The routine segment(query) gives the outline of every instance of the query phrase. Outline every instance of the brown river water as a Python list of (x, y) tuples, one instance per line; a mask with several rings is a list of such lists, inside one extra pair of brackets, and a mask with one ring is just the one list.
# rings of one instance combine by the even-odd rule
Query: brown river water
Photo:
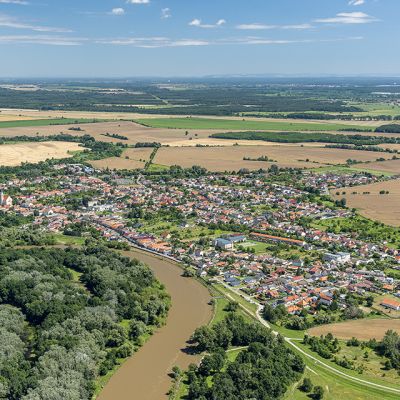
[(165, 326), (157, 330), (151, 338), (130, 358), (119, 368), (106, 385), (96, 400), (153, 400), (168, 399), (167, 393), (171, 386), (171, 379), (169, 375), (173, 366), (177, 365), (183, 370), (191, 363), (199, 361), (199, 356), (189, 355), (184, 350), (187, 346), (187, 341), (197, 327), (207, 324), (212, 316), (212, 307), (208, 304), (211, 298), (209, 291), (200, 283), (194, 279), (181, 277), (182, 270), (174, 263), (162, 258), (140, 251), (133, 250), (128, 252), (123, 252), (124, 255), (136, 258), (145, 263), (151, 268), (159, 281), (163, 283), (171, 296), (172, 304)]

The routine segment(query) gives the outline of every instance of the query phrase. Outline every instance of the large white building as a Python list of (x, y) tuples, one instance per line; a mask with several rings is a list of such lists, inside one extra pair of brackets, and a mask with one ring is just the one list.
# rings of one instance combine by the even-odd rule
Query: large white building
[(0, 206), (12, 207), (11, 206), (13, 205), (13, 201), (11, 197), (12, 196), (6, 195), (1, 191), (0, 194)]

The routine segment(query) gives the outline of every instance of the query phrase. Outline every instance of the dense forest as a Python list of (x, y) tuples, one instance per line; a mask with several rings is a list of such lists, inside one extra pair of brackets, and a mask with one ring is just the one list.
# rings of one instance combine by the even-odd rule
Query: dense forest
[(345, 113), (361, 111), (358, 107), (348, 105), (342, 100), (332, 100), (331, 95), (321, 90), (315, 97), (315, 90), (312, 94), (295, 87), (276, 86), (272, 84), (257, 84), (246, 82), (234, 84), (222, 82), (195, 84), (195, 83), (166, 85), (142, 82), (128, 83), (113, 82), (108, 84), (108, 89), (104, 83), (94, 86), (90, 83), (80, 83), (75, 84), (40, 84), (37, 90), (13, 90), (8, 87), (0, 87), (0, 107), (11, 108), (31, 108), (45, 110), (71, 110), (133, 112), (139, 112), (151, 114), (193, 114), (230, 115), (243, 112), (303, 112), (307, 111), (332, 112), (341, 112)]
[(115, 364), (135, 351), (143, 335), (151, 331), (151, 327), (161, 325), (169, 309), (169, 297), (148, 268), (140, 262), (123, 257), (97, 244), (83, 249), (32, 248), (24, 249), (1, 248), (0, 257), (0, 366), (0, 398), (15, 400), (44, 400), (57, 399), (80, 400), (91, 399), (96, 387), (96, 379), (113, 368)]
[[(257, 322), (247, 323), (242, 316), (234, 313), (229, 313), (224, 320), (211, 327), (202, 327), (196, 330), (192, 338), (198, 351), (207, 351), (199, 367), (191, 365), (187, 374), (189, 386), (188, 400), (203, 400), (280, 399), (284, 395), (290, 385), (299, 380), (305, 368), (303, 360), (284, 345), (284, 340), (281, 336), (277, 336)], [(231, 346), (249, 346), (240, 352), (235, 360), (231, 362), (227, 361), (227, 355), (225, 351)]]

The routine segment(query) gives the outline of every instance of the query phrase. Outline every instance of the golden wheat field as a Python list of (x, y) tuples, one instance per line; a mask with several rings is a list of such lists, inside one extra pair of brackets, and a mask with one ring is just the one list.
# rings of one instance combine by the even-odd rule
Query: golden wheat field
[[(349, 158), (361, 161), (367, 161), (376, 159), (382, 153), (367, 152), (352, 150), (333, 149), (315, 146), (287, 145), (278, 144), (272, 145), (267, 146), (241, 146), (219, 147), (164, 147), (159, 150), (154, 160), (154, 163), (168, 166), (178, 164), (184, 167), (190, 167), (194, 165), (199, 165), (213, 171), (237, 170), (241, 168), (247, 168), (253, 170), (264, 168), (268, 168), (271, 164), (276, 164), (283, 167), (314, 168), (329, 165), (344, 164)], [(258, 158), (264, 156), (268, 157), (269, 161), (253, 161)], [(243, 158), (251, 158), (252, 161), (246, 160)]]
[(34, 142), (32, 143), (21, 143), (0, 145), (0, 165), (5, 166), (17, 166), (24, 162), (35, 163), (53, 158), (59, 159), (72, 156), (71, 152), (81, 150), (83, 149), (77, 143), (63, 142)]
[(318, 326), (309, 330), (308, 333), (313, 336), (325, 335), (331, 333), (336, 337), (340, 339), (350, 339), (355, 337), (361, 340), (368, 340), (374, 338), (378, 340), (382, 339), (386, 332), (391, 329), (400, 333), (400, 320), (388, 319), (359, 319), (361, 320), (356, 320), (337, 323), (326, 325)]
[[(341, 198), (346, 197), (347, 205), (349, 207), (358, 209), (361, 214), (369, 218), (394, 226), (400, 226), (400, 180), (396, 179), (382, 182), (342, 189), (339, 196), (336, 194), (337, 190), (332, 190), (332, 196), (335, 198)], [(380, 194), (381, 191), (390, 192), (387, 194)], [(345, 196), (341, 193), (345, 191)]]

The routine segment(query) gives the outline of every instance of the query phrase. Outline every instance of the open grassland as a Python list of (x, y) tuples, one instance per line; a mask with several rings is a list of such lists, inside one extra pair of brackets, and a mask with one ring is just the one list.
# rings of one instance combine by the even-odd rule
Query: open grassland
[(30, 143), (21, 143), (0, 145), (0, 165), (5, 166), (17, 166), (24, 162), (35, 163), (49, 159), (54, 158), (58, 159), (72, 156), (71, 152), (83, 150), (78, 143), (62, 142), (38, 142)]
[[(381, 172), (386, 172), (394, 174), (399, 174), (400, 176), (400, 159), (396, 159), (398, 160), (379, 161), (368, 164), (369, 169)], [(364, 166), (355, 166), (355, 168), (361, 168)]]
[(97, 122), (92, 119), (85, 119), (61, 118), (59, 119), (34, 119), (6, 121), (7, 120), (0, 121), (0, 129), (9, 128), (18, 128), (33, 127), (55, 125), (62, 125), (79, 124), (83, 124), (93, 122)]
[(362, 129), (366, 127), (349, 124), (312, 121), (304, 122), (300, 122), (268, 120), (240, 120), (209, 118), (195, 118), (188, 117), (184, 118), (164, 118), (140, 119), (136, 122), (156, 128), (187, 129), (211, 129), (234, 130), (264, 130), (287, 131), (335, 131), (349, 129), (357, 127)]
[[(383, 153), (367, 152), (352, 150), (332, 149), (314, 146), (306, 147), (299, 145), (271, 145), (269, 146), (242, 146), (220, 147), (171, 147), (161, 148), (156, 155), (154, 162), (158, 164), (171, 166), (178, 164), (184, 167), (190, 167), (194, 165), (199, 165), (213, 171), (237, 170), (241, 168), (247, 168), (251, 170), (256, 170), (262, 168), (269, 168), (273, 163), (283, 167), (313, 168), (320, 166), (325, 166), (331, 164), (344, 164), (349, 158), (361, 161), (365, 161), (374, 160)], [(266, 156), (271, 161), (254, 161), (244, 160), (244, 158), (250, 158), (253, 160)]]
[(355, 337), (361, 340), (368, 340), (374, 338), (380, 341), (388, 330), (393, 330), (400, 333), (400, 319), (359, 319), (361, 320), (356, 320), (337, 323), (326, 325), (318, 326), (308, 330), (308, 333), (313, 336), (325, 335), (331, 333), (336, 337), (340, 339), (350, 339)]
[[(400, 226), (400, 179), (392, 180), (349, 188), (341, 189), (339, 195), (335, 194), (339, 191), (333, 189), (331, 193), (335, 199), (346, 198), (348, 208), (349, 207), (358, 209), (363, 216), (394, 226)], [(381, 191), (390, 192), (387, 194), (380, 194)], [(342, 192), (346, 192), (344, 196)]]
[(385, 115), (396, 116), (400, 115), (400, 106), (395, 104), (388, 103), (382, 102), (378, 102), (376, 103), (352, 103), (350, 104), (365, 110), (362, 112), (351, 113), (357, 116), (369, 115), (372, 116)]

